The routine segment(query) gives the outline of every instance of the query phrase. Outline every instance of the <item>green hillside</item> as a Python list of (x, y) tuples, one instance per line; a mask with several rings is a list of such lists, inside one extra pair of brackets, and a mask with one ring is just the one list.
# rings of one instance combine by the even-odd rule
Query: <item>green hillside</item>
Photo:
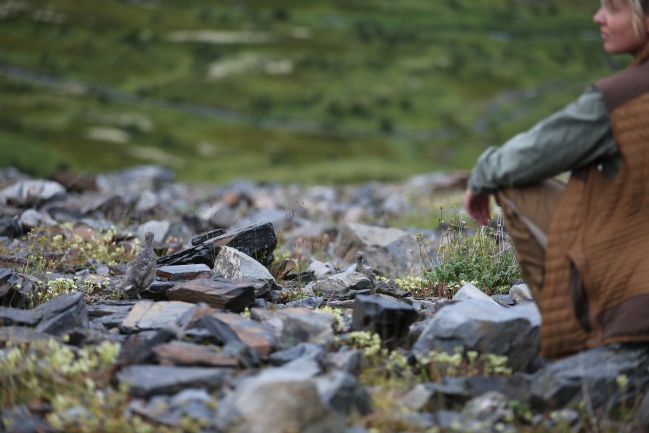
[(395, 178), (432, 169), (469, 168), (482, 149), (497, 144), (573, 99), (590, 81), (612, 70), (590, 18), (598, 3), (590, 0), (410, 0), (208, 1), (186, 0), (26, 0), (0, 2), (0, 165), (12, 165), (36, 175), (45, 175), (64, 165), (74, 170), (98, 171), (145, 163), (162, 163), (174, 168), (182, 180), (224, 181), (235, 178), (337, 182)]

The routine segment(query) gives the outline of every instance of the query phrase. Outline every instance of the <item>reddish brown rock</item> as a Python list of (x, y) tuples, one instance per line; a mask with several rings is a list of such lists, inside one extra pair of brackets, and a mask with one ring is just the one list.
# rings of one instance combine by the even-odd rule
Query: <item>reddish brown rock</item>
[(203, 278), (179, 283), (167, 291), (167, 299), (195, 303), (201, 302), (217, 309), (225, 309), (236, 312), (240, 312), (253, 303), (255, 296), (255, 289), (259, 284), (243, 281), (235, 281), (219, 278)]
[(220, 349), (216, 346), (209, 346), (177, 341), (157, 346), (153, 350), (160, 364), (165, 365), (199, 366), (222, 367), (228, 367), (235, 368), (239, 365), (237, 359), (219, 352)]
[(231, 313), (214, 313), (211, 317), (228, 327), (243, 343), (259, 353), (262, 358), (265, 358), (272, 352), (276, 345), (276, 339), (272, 331), (264, 325), (254, 320), (245, 318), (240, 315)]

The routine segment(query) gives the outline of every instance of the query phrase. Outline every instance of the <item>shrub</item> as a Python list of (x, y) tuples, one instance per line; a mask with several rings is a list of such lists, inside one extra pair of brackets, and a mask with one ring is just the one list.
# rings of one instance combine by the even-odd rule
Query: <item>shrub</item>
[(511, 242), (502, 225), (500, 217), (496, 221), (496, 227), (478, 227), (473, 234), (469, 234), (466, 223), (461, 218), (461, 212), (457, 222), (451, 225), (442, 236), (442, 240), (437, 251), (437, 255), (434, 259), (422, 253), (422, 257), (430, 264), (430, 269), (425, 276), (441, 291), (458, 287), (465, 281), (470, 281), (489, 294), (506, 292), (516, 282), (522, 279), (521, 269), (515, 257)]

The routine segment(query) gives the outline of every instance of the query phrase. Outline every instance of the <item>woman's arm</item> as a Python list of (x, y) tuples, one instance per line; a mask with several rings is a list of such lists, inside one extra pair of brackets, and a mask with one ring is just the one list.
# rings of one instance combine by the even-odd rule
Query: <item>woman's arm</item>
[(503, 187), (521, 186), (538, 182), (566, 171), (580, 168), (598, 161), (608, 163), (604, 171), (614, 175), (621, 156), (613, 138), (610, 119), (600, 92), (594, 87), (590, 87), (575, 101), (562, 110), (545, 119), (528, 131), (512, 138), (500, 148), (490, 147), (480, 157), (470, 176), (469, 188), (473, 196), (487, 194)]

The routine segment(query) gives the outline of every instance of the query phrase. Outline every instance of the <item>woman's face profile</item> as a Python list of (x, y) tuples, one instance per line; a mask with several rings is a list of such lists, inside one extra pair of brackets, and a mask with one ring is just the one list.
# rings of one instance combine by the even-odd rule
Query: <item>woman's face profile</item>
[(646, 46), (649, 41), (649, 17), (645, 17), (643, 21), (643, 27), (637, 31), (634, 25), (634, 14), (629, 4), (625, 1), (618, 0), (617, 2), (604, 1), (602, 5), (593, 17), (594, 22), (599, 25), (605, 51), (611, 54), (637, 54)]

